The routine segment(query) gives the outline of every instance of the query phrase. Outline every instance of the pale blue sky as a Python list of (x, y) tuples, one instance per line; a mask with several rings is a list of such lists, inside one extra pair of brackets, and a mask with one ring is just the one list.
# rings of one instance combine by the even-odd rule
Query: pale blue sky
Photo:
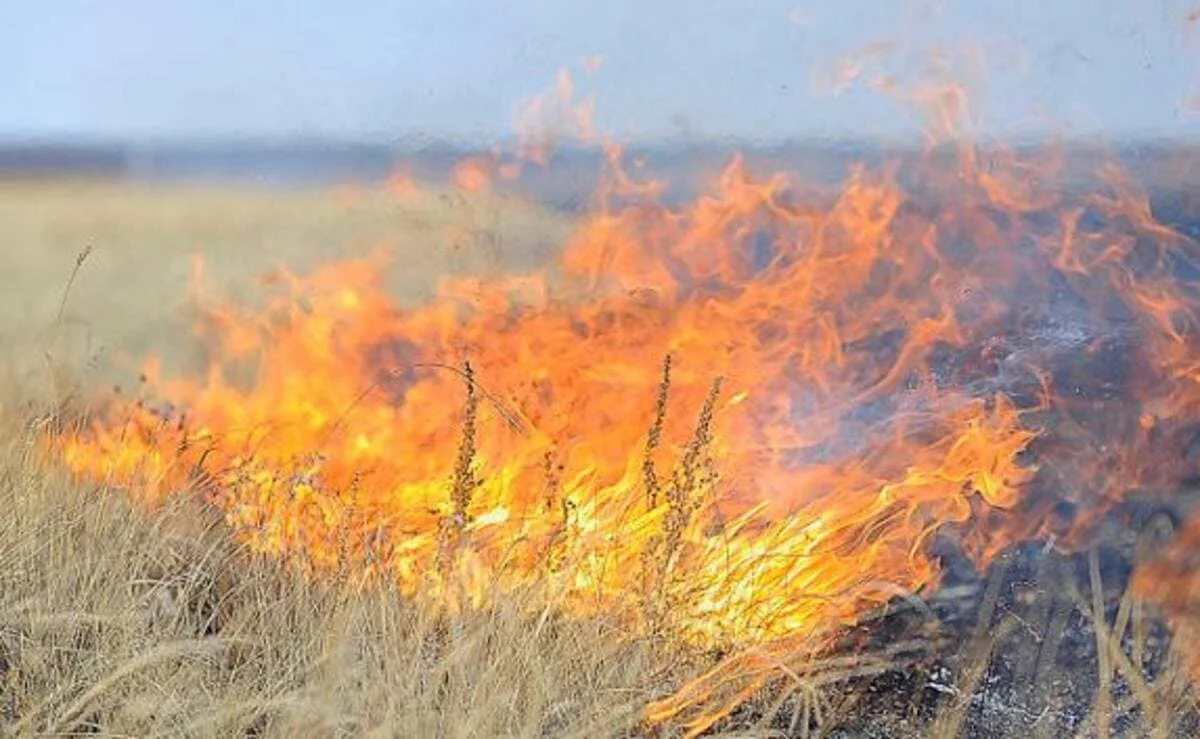
[(988, 54), (987, 90), (978, 102), (988, 131), (1002, 135), (1045, 132), (1050, 120), (1061, 132), (1105, 135), (1196, 134), (1200, 115), (1180, 104), (1200, 83), (1200, 29), (1190, 36), (1184, 18), (1192, 3), (1181, 0), (596, 0), (584, 3), (561, 0), (295, 0), (291, 2), (260, 0), (0, 0), (0, 138), (60, 136), (182, 138), (225, 136), (321, 136), (388, 139), (414, 135), (494, 138), (512, 133), (515, 106), (553, 83), (556, 71), (600, 54), (605, 67), (580, 84), (595, 97), (602, 127), (624, 136), (718, 135), (766, 138), (818, 135), (893, 135), (914, 129), (883, 96), (859, 90), (832, 97), (814, 91), (814, 70), (875, 41), (891, 40), (907, 50), (890, 58), (894, 66), (909, 64), (929, 45), (973, 42)]

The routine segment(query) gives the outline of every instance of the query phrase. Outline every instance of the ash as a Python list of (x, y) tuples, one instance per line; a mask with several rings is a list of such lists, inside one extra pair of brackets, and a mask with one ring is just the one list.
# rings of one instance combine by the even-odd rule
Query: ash
[[(1200, 716), (1190, 692), (1188, 676), (1171, 654), (1170, 633), (1162, 621), (1136, 604), (1126, 588), (1134, 566), (1136, 541), (1145, 538), (1158, 520), (1175, 517), (1171, 510), (1133, 504), (1113, 512), (1103, 525), (1105, 546), (1082, 553), (1065, 556), (1043, 542), (1023, 544), (1004, 552), (986, 573), (978, 573), (949, 536), (938, 542), (948, 571), (943, 585), (923, 604), (900, 603), (880, 612), (845, 636), (846, 651), (879, 652), (903, 643), (916, 645), (882, 673), (834, 684), (821, 695), (821, 721), (814, 720), (810, 696), (782, 701), (784, 708), (769, 718), (765, 736), (858, 738), (975, 737), (986, 739), (1109, 735), (1115, 737), (1192, 737), (1200, 735)], [(754, 707), (733, 719), (743, 726), (752, 722)], [(1093, 573), (1099, 576), (1100, 590), (1092, 592)], [(1100, 620), (1093, 609), (1098, 602), (1104, 614)], [(1109, 644), (1102, 657), (1098, 645)]]

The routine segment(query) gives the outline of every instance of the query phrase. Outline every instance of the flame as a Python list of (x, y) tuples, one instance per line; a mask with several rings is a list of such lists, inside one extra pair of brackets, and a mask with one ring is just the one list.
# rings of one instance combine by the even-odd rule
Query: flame
[[(517, 128), (520, 140), (516, 156), (520, 160), (546, 167), (552, 157), (560, 139), (569, 139), (587, 143), (599, 139), (594, 121), (594, 103), (591, 99), (575, 103), (575, 83), (568, 70), (561, 70), (558, 75), (555, 87), (549, 91), (533, 98), (522, 106), (518, 114)], [(584, 61), (585, 73), (593, 74), (601, 68), (602, 61), (598, 56)]]
[(462, 160), (451, 170), (451, 181), (458, 189), (471, 193), (478, 193), (490, 189), (492, 183), (494, 164), (489, 158), (481, 157), (475, 157)]
[(419, 188), (415, 180), (406, 172), (398, 171), (392, 173), (387, 179), (384, 186), (387, 191), (398, 200), (404, 202), (410, 201), (419, 193)]
[[(611, 145), (597, 212), (579, 225), (556, 262), (540, 272), (494, 279), (444, 279), (429, 304), (402, 310), (383, 287), (384, 252), (328, 266), (306, 276), (285, 274), (263, 311), (212, 305), (203, 326), (213, 361), (203, 377), (165, 377), (152, 359), (143, 370), (163, 405), (114, 400), (83, 429), (53, 439), (66, 463), (79, 473), (128, 486), (151, 503), (191, 487), (204, 491), (252, 548), (295, 558), (316, 573), (349, 566), (364, 582), (390, 577), (414, 597), (463, 608), (536, 582), (568, 613), (614, 613), (637, 631), (665, 631), (680, 641), (733, 654), (717, 669), (649, 710), (655, 720), (683, 714), (696, 732), (758, 688), (779, 661), (822, 651), (841, 629), (901, 591), (920, 594), (937, 583), (940, 569), (928, 546), (938, 532), (952, 533), (982, 562), (1020, 538), (1053, 534), (1065, 541), (1131, 488), (1184, 475), (1167, 442), (1197, 413), (1200, 366), (1190, 333), (1196, 304), (1178, 270), (1196, 255), (1195, 244), (1155, 220), (1144, 195), (1112, 169), (1096, 193), (1075, 199), (1055, 184), (1057, 161), (963, 148), (948, 159), (930, 157), (915, 173), (899, 165), (853, 168), (837, 193), (810, 196), (786, 175), (756, 176), (736, 158), (705, 195), (678, 207), (661, 204), (665, 184), (626, 172), (619, 147)], [(1133, 410), (1117, 412), (1092, 372), (1117, 349), (1128, 359), (1120, 395)], [(943, 110), (939, 135), (961, 114), (961, 88), (945, 88), (928, 98)], [(471, 159), (454, 176), (466, 190), (487, 187), (491, 168)], [(1078, 507), (1073, 521), (1049, 515), (1062, 500)]]
[(1132, 583), (1133, 590), (1141, 600), (1156, 605), (1165, 613), (1178, 643), (1186, 645), (1180, 655), (1194, 685), (1200, 678), (1200, 652), (1193, 646), (1200, 635), (1200, 622), (1195, 615), (1197, 602), (1200, 598), (1200, 579), (1196, 571), (1197, 557), (1200, 552), (1200, 516), (1191, 516), (1167, 547), (1155, 557), (1137, 568)]

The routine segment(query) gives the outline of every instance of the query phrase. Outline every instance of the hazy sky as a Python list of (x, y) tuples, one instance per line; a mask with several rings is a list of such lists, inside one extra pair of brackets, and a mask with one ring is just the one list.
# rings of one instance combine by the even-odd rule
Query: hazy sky
[[(727, 135), (768, 138), (808, 135), (893, 134), (915, 130), (886, 96), (859, 86), (835, 96), (817, 84), (818, 72), (880, 41), (894, 44), (884, 63), (911, 76), (932, 46), (976, 49), (985, 61), (985, 88), (975, 99), (988, 131), (1004, 134), (1056, 130), (1077, 133), (1194, 135), (1200, 115), (1187, 104), (1200, 84), (1200, 28), (1190, 29), (1185, 17), (1195, 2), (1164, 0), (668, 0), (342, 0), (193, 0), (0, 0), (0, 137), (79, 135), (95, 137), (312, 136), (391, 138), (414, 135), (502, 136), (512, 132), (516, 106), (551, 85), (559, 68), (574, 69), (581, 89), (596, 99), (597, 120), (606, 129), (625, 136)], [(586, 58), (602, 56), (605, 65), (591, 76), (581, 70)]]

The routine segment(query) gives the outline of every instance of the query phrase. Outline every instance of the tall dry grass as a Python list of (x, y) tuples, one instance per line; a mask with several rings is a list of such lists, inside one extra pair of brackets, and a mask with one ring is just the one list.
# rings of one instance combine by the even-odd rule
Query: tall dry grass
[(136, 508), (121, 491), (72, 482), (32, 443), (27, 430), (9, 427), (0, 452), (0, 722), (13, 735), (228, 736), (612, 736), (636, 729), (641, 705), (667, 685), (670, 677), (649, 646), (622, 638), (615, 623), (561, 619), (548, 609), (530, 614), (529, 601), (512, 597), (484, 610), (449, 618), (418, 607), (389, 589), (360, 592), (334, 579), (316, 580), (239, 548), (216, 513), (186, 494), (151, 512)]
[[(186, 489), (153, 511), (137, 505), (123, 490), (71, 480), (38, 441), (44, 417), (5, 418), (0, 426), (0, 729), (12, 736), (267, 737), (679, 737), (685, 724), (647, 725), (645, 709), (713, 666), (704, 657), (673, 650), (656, 634), (631, 635), (616, 620), (572, 618), (556, 613), (551, 596), (535, 588), (491, 598), (487, 607), (456, 612), (419, 605), (388, 586), (357, 589), (351, 576), (307, 576), (285, 562), (250, 553), (236, 541), (218, 513)], [(830, 656), (807, 664), (780, 664), (777, 678), (709, 733), (718, 737), (882, 737), (1059, 736), (1184, 737), (1196, 726), (1196, 706), (1186, 672), (1174, 658), (1160, 659), (1165, 646), (1149, 612), (1127, 592), (1105, 585), (1093, 554), (1082, 582), (1066, 567), (1038, 574), (1044, 606), (1017, 609), (1002, 597), (1008, 559), (993, 572), (964, 639), (938, 626), (865, 651)], [(892, 704), (869, 679), (888, 674), (925, 677), (947, 692), (932, 713), (920, 707), (920, 690), (899, 689)], [(1094, 663), (1078, 662), (1078, 630), (1094, 641)]]
[(193, 348), (180, 330), (193, 252), (206, 256), (210, 279), (222, 292), (250, 294), (257, 273), (285, 263), (296, 269), (386, 242), (395, 253), (392, 287), (401, 299), (420, 300), (442, 273), (526, 266), (559, 237), (561, 219), (520, 203), (467, 200), (438, 191), (395, 199), (381, 192), (339, 199), (327, 193), (167, 189), (85, 183), (0, 186), (0, 230), (8, 242), (0, 254), (0, 329), (7, 350), (0, 415), (0, 725), (13, 735), (98, 733), (134, 736), (595, 736), (628, 733), (640, 722), (639, 707), (668, 682), (653, 652), (602, 621), (565, 621), (527, 598), (502, 600), (487, 610), (454, 616), (432, 613), (387, 589), (364, 592), (336, 579), (318, 581), (242, 549), (215, 511), (184, 491), (160, 510), (141, 510), (120, 490), (72, 481), (38, 443), (39, 423), (58, 422), (42, 412), (63, 398), (62, 370), (73, 371), (67, 392), (81, 392), (130, 375), (138, 353), (153, 351), (184, 364)]

